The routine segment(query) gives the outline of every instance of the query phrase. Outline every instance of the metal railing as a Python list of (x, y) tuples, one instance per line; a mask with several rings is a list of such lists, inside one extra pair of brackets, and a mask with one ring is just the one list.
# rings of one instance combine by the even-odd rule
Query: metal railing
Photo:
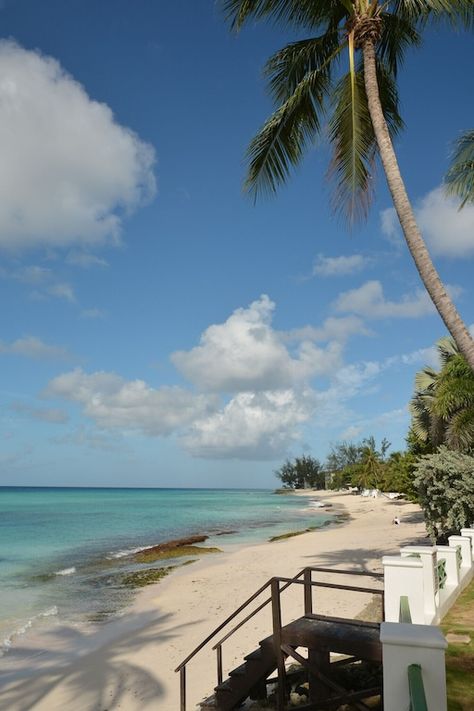
[(283, 709), (286, 695), (285, 686), (285, 655), (281, 647), (281, 632), (282, 628), (281, 611), (281, 593), (292, 585), (302, 585), (304, 594), (304, 614), (311, 614), (313, 610), (312, 589), (318, 587), (356, 592), (369, 593), (382, 596), (382, 610), (383, 606), (384, 593), (383, 589), (316, 581), (311, 578), (313, 573), (339, 574), (371, 577), (375, 579), (383, 579), (383, 573), (371, 573), (363, 571), (344, 570), (321, 567), (307, 567), (292, 578), (280, 577), (271, 578), (243, 603), (204, 639), (178, 666), (174, 671), (180, 674), (180, 711), (186, 711), (186, 668), (189, 662), (221, 632), (241, 613), (270, 587), (271, 595), (261, 603), (213, 645), (212, 650), (216, 652), (217, 660), (217, 685), (223, 682), (223, 662), (222, 647), (224, 643), (255, 616), (259, 612), (271, 603), (272, 607), (273, 635), (274, 646), (277, 654), (278, 694), (278, 709)]

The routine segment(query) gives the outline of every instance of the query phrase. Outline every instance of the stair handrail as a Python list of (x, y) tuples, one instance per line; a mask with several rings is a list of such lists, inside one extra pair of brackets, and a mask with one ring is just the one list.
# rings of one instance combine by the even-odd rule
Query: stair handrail
[[(376, 578), (384, 578), (383, 573), (373, 573), (362, 571), (317, 567), (306, 567), (292, 578), (280, 577), (273, 577), (268, 580), (217, 627), (179, 664), (175, 671), (180, 673), (181, 696), (180, 707), (181, 711), (185, 711), (186, 705), (186, 665), (221, 631), (238, 615), (270, 586), (278, 585), (278, 598), (281, 593), (292, 584), (300, 584), (305, 586), (305, 596), (307, 590), (317, 586), (383, 594), (383, 590), (376, 589), (326, 583), (311, 581), (311, 572), (320, 572), (350, 575), (358, 575)], [(271, 602), (274, 596), (272, 596), (259, 605), (256, 609), (236, 626), (211, 648), (218, 651), (218, 677), (221, 681), (222, 673), (222, 644), (255, 615)], [(279, 586), (280, 582), (285, 583), (281, 590)], [(303, 575), (305, 580), (299, 580)]]
[[(243, 603), (230, 615), (191, 652), (178, 666), (175, 670), (177, 674), (185, 665), (225, 627), (266, 589), (270, 586), (273, 578), (268, 580), (251, 596)], [(317, 572), (358, 575), (379, 578), (384, 578), (383, 573), (360, 571), (351, 570), (308, 566), (291, 579), (287, 578), (279, 578), (281, 582), (287, 583), (281, 590), (282, 591), (298, 580), (304, 574), (305, 570), (309, 570)], [(272, 600), (270, 598), (234, 629), (236, 631)], [(214, 645), (213, 650), (214, 650), (229, 637), (233, 635), (233, 631)], [(325, 584), (329, 587), (331, 584)]]
[(207, 645), (212, 638), (226, 626), (235, 617), (239, 614), (271, 584), (271, 580), (268, 580), (265, 584), (260, 587), (254, 594), (243, 603), (230, 615), (191, 652), (178, 666), (175, 670), (175, 672), (179, 672), (203, 647)]
[[(245, 618), (241, 621), (212, 647), (213, 651), (223, 644), (228, 639), (267, 605), (273, 600), (270, 596), (254, 610)], [(282, 592), (303, 575), (304, 575), (304, 569), (282, 587), (280, 592)], [(271, 584), (271, 580), (269, 580), (267, 584)]]
[[(305, 570), (310, 570), (314, 572), (334, 573), (367, 576), (379, 579), (384, 577), (383, 573), (350, 570), (319, 567), (307, 567), (301, 571), (281, 588), (280, 592), (282, 592), (290, 586), (295, 581), (304, 575)], [(271, 597), (266, 600), (249, 615), (241, 621), (212, 647), (213, 652), (226, 641), (255, 615), (271, 602)]]

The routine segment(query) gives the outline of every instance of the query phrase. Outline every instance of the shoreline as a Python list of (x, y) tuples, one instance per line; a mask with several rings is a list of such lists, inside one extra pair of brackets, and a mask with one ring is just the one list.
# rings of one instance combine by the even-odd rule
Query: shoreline
[(176, 550), (176, 558), (172, 560), (173, 555), (162, 556), (164, 560), (145, 560), (147, 551), (190, 543), (192, 549), (192, 539), (200, 539), (204, 547), (233, 550), (263, 542), (283, 531), (303, 531), (314, 524), (321, 525), (328, 512), (303, 510), (304, 503), (292, 497), (291, 505), (281, 505), (273, 490), (232, 490), (235, 494), (264, 493), (266, 501), (272, 503), (268, 508), (270, 519), (263, 518), (259, 520), (251, 516), (230, 521), (221, 515), (219, 522), (201, 515), (195, 525), (166, 531), (162, 526), (159, 531), (140, 536), (136, 540), (122, 536), (115, 543), (113, 539), (84, 553), (80, 547), (60, 555), (57, 559), (40, 563), (33, 559), (18, 575), (18, 582), (13, 576), (13, 582), (23, 587), (25, 593), (16, 608), (8, 587), (9, 581), (4, 575), (5, 590), (7, 594), (7, 612), (0, 621), (0, 660), (10, 654), (12, 648), (39, 631), (44, 632), (46, 626), (102, 623), (107, 624), (131, 606), (144, 584), (172, 573), (184, 563), (193, 562), (209, 551), (203, 550)]
[[(409, 503), (365, 498), (344, 493), (307, 491), (295, 496), (317, 498), (333, 505), (331, 509), (320, 509), (332, 515), (344, 514), (346, 519), (291, 538), (230, 548), (217, 556), (206, 556), (190, 565), (179, 567), (159, 583), (143, 588), (122, 617), (91, 633), (77, 628), (63, 628), (48, 633), (49, 651), (41, 650), (41, 635), (31, 636), (20, 653), (10, 650), (6, 673), (0, 674), (2, 694), (10, 711), (26, 711), (31, 708), (46, 711), (63, 708), (73, 711), (103, 711), (114, 708), (133, 711), (149, 708), (171, 711), (178, 708), (179, 679), (173, 670), (210, 632), (259, 587), (274, 575), (292, 576), (307, 565), (380, 571), (380, 556), (394, 551), (402, 544), (420, 541), (426, 534), (417, 506)], [(239, 664), (243, 654), (250, 652), (269, 631), (269, 613), (264, 610), (234, 636), (224, 648), (224, 671)], [(210, 649), (198, 655), (190, 664), (188, 670), (189, 707), (211, 692), (215, 682), (215, 655)], [(318, 589), (318, 612), (355, 617), (371, 600), (358, 592), (349, 599), (334, 600), (334, 594)], [(289, 591), (285, 593), (284, 614), (293, 618), (301, 614), (301, 591)], [(395, 513), (401, 517), (402, 525), (394, 527), (391, 522)], [(79, 692), (77, 686), (78, 679), (82, 679), (83, 689)]]

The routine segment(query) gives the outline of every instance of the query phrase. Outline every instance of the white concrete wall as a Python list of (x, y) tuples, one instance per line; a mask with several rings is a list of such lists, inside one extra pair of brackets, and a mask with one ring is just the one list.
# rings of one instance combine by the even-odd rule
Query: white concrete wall
[(445, 659), (446, 640), (438, 628), (433, 626), (384, 622), (381, 626), (380, 638), (383, 646), (384, 690), (384, 711), (405, 711), (409, 709), (410, 703), (408, 677), (408, 667), (413, 664), (417, 664), (421, 666), (423, 681), (427, 704), (429, 711), (447, 711)]
[[(445, 649), (447, 644), (437, 625), (448, 611), (460, 593), (474, 577), (474, 528), (461, 529), (460, 535), (448, 537), (449, 546), (406, 546), (400, 549), (400, 556), (387, 556), (383, 558), (385, 590), (385, 621), (381, 626), (381, 640), (383, 648), (384, 683), (384, 711), (405, 711), (409, 710), (408, 667), (413, 663), (421, 666), (428, 711), (446, 711)], [(408, 597), (412, 624), (399, 623), (400, 597)], [(438, 589), (437, 578), (437, 563), (445, 561), (447, 578), (443, 587)]]

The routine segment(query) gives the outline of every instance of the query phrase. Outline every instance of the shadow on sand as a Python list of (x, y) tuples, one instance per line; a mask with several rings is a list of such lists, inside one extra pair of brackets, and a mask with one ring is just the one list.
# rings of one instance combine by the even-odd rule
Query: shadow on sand
[[(164, 695), (164, 686), (156, 674), (140, 664), (140, 660), (129, 661), (132, 656), (150, 645), (166, 643), (179, 635), (182, 626), (171, 625), (172, 615), (160, 615), (155, 612), (131, 613), (121, 620), (99, 629), (92, 634), (73, 627), (62, 627), (42, 634), (49, 651), (43, 651), (33, 646), (15, 646), (4, 660), (8, 662), (0, 673), (0, 711), (30, 711), (43, 701), (45, 708), (70, 708), (71, 699), (78, 698), (77, 708), (83, 711), (111, 711), (119, 707), (125, 696), (133, 696), (140, 708), (151, 706), (159, 708), (159, 701)], [(64, 690), (63, 705), (50, 704), (48, 696), (60, 686)], [(154, 667), (158, 672), (163, 661), (162, 649), (160, 655), (157, 651)]]

